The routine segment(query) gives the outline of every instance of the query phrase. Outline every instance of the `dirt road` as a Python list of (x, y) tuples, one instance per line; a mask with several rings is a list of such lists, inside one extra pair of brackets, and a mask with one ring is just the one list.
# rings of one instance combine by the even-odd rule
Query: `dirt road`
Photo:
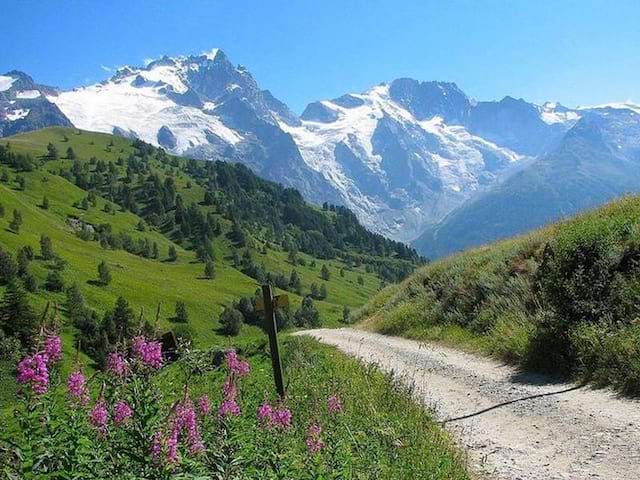
[(545, 377), (520, 373), (515, 369), (485, 358), (436, 345), (381, 335), (353, 329), (321, 329), (303, 332), (365, 361), (377, 363), (382, 369), (393, 372), (415, 386), (416, 395), (428, 406), (469, 452), (472, 469), (485, 474), (489, 479), (532, 480), (570, 479), (640, 480), (640, 402), (622, 399), (607, 390), (596, 390), (565, 383), (550, 383)]

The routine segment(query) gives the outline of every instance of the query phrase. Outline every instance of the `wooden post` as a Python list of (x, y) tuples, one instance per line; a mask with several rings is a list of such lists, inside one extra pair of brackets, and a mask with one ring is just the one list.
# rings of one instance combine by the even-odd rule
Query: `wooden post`
[(265, 317), (265, 328), (269, 338), (270, 352), (275, 384), (278, 395), (283, 399), (285, 395), (285, 392), (282, 369), (279, 353), (277, 334), (277, 327), (274, 306), (274, 301), (271, 286), (267, 284), (262, 286), (263, 297)]

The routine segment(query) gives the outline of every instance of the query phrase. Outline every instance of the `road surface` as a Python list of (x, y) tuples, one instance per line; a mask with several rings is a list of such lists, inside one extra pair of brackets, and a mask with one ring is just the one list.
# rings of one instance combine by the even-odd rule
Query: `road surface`
[(301, 332), (368, 362), (373, 362), (386, 371), (391, 371), (415, 387), (416, 396), (428, 407), (468, 452), (471, 469), (490, 479), (519, 480), (593, 479), (614, 480), (640, 480), (640, 402), (621, 398), (608, 390), (596, 390), (568, 383), (556, 383), (540, 375), (524, 374), (513, 368), (485, 358), (438, 345), (376, 334), (354, 329), (320, 329)]

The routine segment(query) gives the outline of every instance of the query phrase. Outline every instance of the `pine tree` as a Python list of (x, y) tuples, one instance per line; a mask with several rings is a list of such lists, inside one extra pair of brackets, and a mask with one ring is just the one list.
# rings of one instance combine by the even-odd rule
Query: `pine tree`
[(215, 278), (215, 271), (214, 264), (213, 262), (209, 260), (206, 264), (204, 270), (204, 276), (209, 279), (211, 279)]
[(329, 270), (325, 264), (323, 264), (320, 274), (322, 279), (326, 281), (329, 281), (330, 277), (330, 272)]
[(317, 285), (314, 283), (312, 283), (310, 287), (310, 296), (315, 299), (319, 298), (319, 293)]
[(53, 259), (55, 256), (52, 246), (51, 240), (47, 235), (41, 234), (40, 241), (41, 258), (46, 261)]
[(61, 292), (64, 288), (64, 280), (58, 270), (53, 270), (48, 273), (46, 278), (44, 286), (48, 291), (55, 292)]
[(16, 180), (18, 184), (19, 190), (24, 191), (26, 188), (26, 181), (24, 177), (22, 176), (18, 176), (17, 175)]
[(302, 288), (301, 281), (299, 276), (296, 270), (292, 270), (290, 276), (289, 282), (289, 286), (291, 290), (297, 293), (300, 293)]
[(58, 157), (58, 151), (55, 145), (51, 143), (48, 143), (47, 147), (48, 155), (47, 155), (50, 160), (56, 160)]
[(34, 337), (38, 327), (38, 319), (36, 315), (28, 301), (27, 294), (17, 281), (13, 281), (8, 284), (0, 304), (0, 325), (6, 336), (15, 336), (20, 339), (23, 345), (28, 345)]
[(22, 215), (20, 211), (14, 208), (13, 212), (13, 216), (12, 220), (9, 225), (9, 228), (17, 234), (18, 234), (23, 221), (22, 219)]
[(115, 308), (112, 313), (112, 319), (115, 329), (116, 339), (124, 339), (128, 338), (133, 334), (134, 322), (134, 314), (128, 303), (121, 295), (116, 302)]
[(323, 300), (327, 298), (328, 294), (326, 284), (323, 283), (320, 287), (319, 292), (319, 299)]
[(45, 197), (44, 195), (41, 206), (44, 210), (48, 210), (49, 206), (49, 201), (46, 195)]
[(153, 242), (152, 253), (152, 258), (157, 259), (159, 256), (159, 251), (157, 242)]
[(10, 253), (0, 248), (0, 283), (6, 284), (12, 282), (18, 272), (18, 267), (16, 263)]
[(104, 260), (98, 265), (98, 278), (99, 282), (103, 285), (108, 285), (111, 281), (112, 277), (111, 276), (110, 270), (108, 266)]
[(5, 209), (4, 205), (0, 203), (0, 218), (4, 217), (5, 213)]
[(188, 314), (185, 302), (181, 301), (177, 301), (175, 307), (175, 317), (176, 321), (183, 322), (185, 323), (188, 322)]
[(72, 147), (68, 147), (66, 151), (66, 158), (69, 160), (74, 160), (76, 159), (76, 155)]
[(357, 279), (358, 284), (362, 286), (363, 284), (364, 286), (364, 281), (363, 277), (359, 275)]
[(19, 276), (24, 277), (28, 272), (28, 267), (31, 260), (29, 252), (26, 247), (23, 247), (18, 250), (17, 259), (17, 272)]
[(168, 260), (172, 262), (176, 261), (177, 259), (177, 252), (174, 246), (172, 244), (168, 249)]

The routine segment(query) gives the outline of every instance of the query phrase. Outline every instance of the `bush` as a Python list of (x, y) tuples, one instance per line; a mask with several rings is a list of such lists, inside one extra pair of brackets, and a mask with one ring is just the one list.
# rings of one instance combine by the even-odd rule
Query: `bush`
[(243, 317), (242, 313), (234, 308), (225, 308), (220, 316), (219, 321), (222, 331), (225, 335), (236, 336), (239, 334), (243, 323)]

